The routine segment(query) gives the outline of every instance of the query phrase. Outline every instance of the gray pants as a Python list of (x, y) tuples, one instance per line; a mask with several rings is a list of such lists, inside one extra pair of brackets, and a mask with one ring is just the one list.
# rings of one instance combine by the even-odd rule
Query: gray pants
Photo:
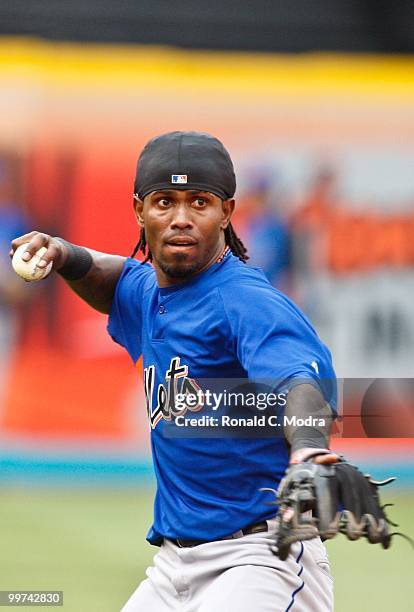
[[(122, 609), (122, 612), (252, 612), (284, 612), (290, 610), (297, 612), (333, 612), (333, 580), (330, 574), (329, 563), (326, 550), (319, 538), (294, 545), (287, 560), (282, 562), (269, 550), (269, 533), (258, 533), (231, 540), (223, 540), (200, 545), (193, 548), (181, 548), (166, 540), (154, 560), (154, 566), (147, 569), (147, 578), (139, 586)], [(274, 521), (268, 521), (269, 526), (274, 527)]]

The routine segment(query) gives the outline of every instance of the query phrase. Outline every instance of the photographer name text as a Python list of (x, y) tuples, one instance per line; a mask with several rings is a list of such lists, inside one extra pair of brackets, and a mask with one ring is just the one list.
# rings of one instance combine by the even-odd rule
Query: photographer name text
[(255, 415), (250, 418), (242, 417), (231, 417), (227, 415), (222, 415), (218, 417), (203, 415), (198, 418), (181, 416), (176, 417), (174, 421), (176, 426), (181, 427), (239, 427), (286, 427), (290, 426), (299, 427), (326, 427), (326, 420), (322, 418), (311, 417), (301, 418), (294, 416), (287, 416), (279, 417), (276, 415)]

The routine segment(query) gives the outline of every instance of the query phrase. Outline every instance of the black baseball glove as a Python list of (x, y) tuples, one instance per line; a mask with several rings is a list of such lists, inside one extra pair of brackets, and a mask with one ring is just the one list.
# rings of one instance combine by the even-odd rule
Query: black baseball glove
[(318, 536), (325, 540), (333, 537), (338, 533), (344, 533), (351, 541), (364, 537), (371, 543), (380, 543), (385, 548), (390, 547), (391, 537), (388, 527), (389, 522), (379, 501), (378, 487), (395, 479), (391, 478), (383, 482), (374, 482), (369, 475), (364, 475), (355, 467), (341, 459), (337, 464), (321, 465), (309, 461), (289, 466), (276, 494), (278, 500), (272, 503), (278, 504), (278, 528), (272, 550), (282, 561), (287, 558), (291, 544), (298, 541), (311, 539)]

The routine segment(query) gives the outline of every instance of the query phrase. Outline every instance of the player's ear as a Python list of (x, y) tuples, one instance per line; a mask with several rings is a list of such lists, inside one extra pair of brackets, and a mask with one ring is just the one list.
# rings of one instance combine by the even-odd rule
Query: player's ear
[(235, 206), (235, 200), (233, 199), (229, 199), (227, 200), (223, 200), (222, 203), (222, 220), (221, 225), (222, 229), (224, 229), (229, 225)]
[(134, 193), (133, 198), (133, 203), (135, 215), (139, 226), (142, 227), (144, 226), (143, 211), (143, 206), (144, 206), (143, 202), (138, 196), (138, 194)]

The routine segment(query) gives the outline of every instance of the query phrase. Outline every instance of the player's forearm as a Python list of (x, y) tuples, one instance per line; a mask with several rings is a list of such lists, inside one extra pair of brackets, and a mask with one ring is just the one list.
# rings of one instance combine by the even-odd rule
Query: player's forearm
[[(72, 290), (87, 303), (100, 312), (109, 314), (116, 285), (121, 274), (125, 259), (119, 256), (102, 253), (74, 245), (61, 238), (54, 237), (38, 231), (34, 231), (12, 240), (10, 255), (12, 258), (18, 248), (24, 246), (24, 251), (21, 256), (23, 265), (34, 269), (36, 276), (35, 280), (40, 280), (47, 277), (51, 269), (59, 273)], [(41, 261), (37, 259), (35, 264), (31, 263), (39, 252), (42, 248)], [(34, 279), (33, 275), (25, 276), (29, 281)]]
[(125, 258), (114, 255), (110, 255), (87, 249), (92, 257), (92, 261), (91, 266), (86, 274), (79, 279), (75, 280), (70, 280), (63, 277), (68, 286), (81, 298), (92, 307), (102, 313), (109, 314), (111, 307), (116, 285), (121, 274), (123, 266), (125, 262)]
[(284, 430), (285, 437), (290, 446), (291, 456), (299, 450), (304, 448), (315, 449), (327, 449), (329, 446), (329, 440), (331, 428), (334, 416), (330, 407), (323, 397), (320, 391), (312, 385), (303, 383), (296, 386), (288, 393), (287, 402), (285, 411)]

